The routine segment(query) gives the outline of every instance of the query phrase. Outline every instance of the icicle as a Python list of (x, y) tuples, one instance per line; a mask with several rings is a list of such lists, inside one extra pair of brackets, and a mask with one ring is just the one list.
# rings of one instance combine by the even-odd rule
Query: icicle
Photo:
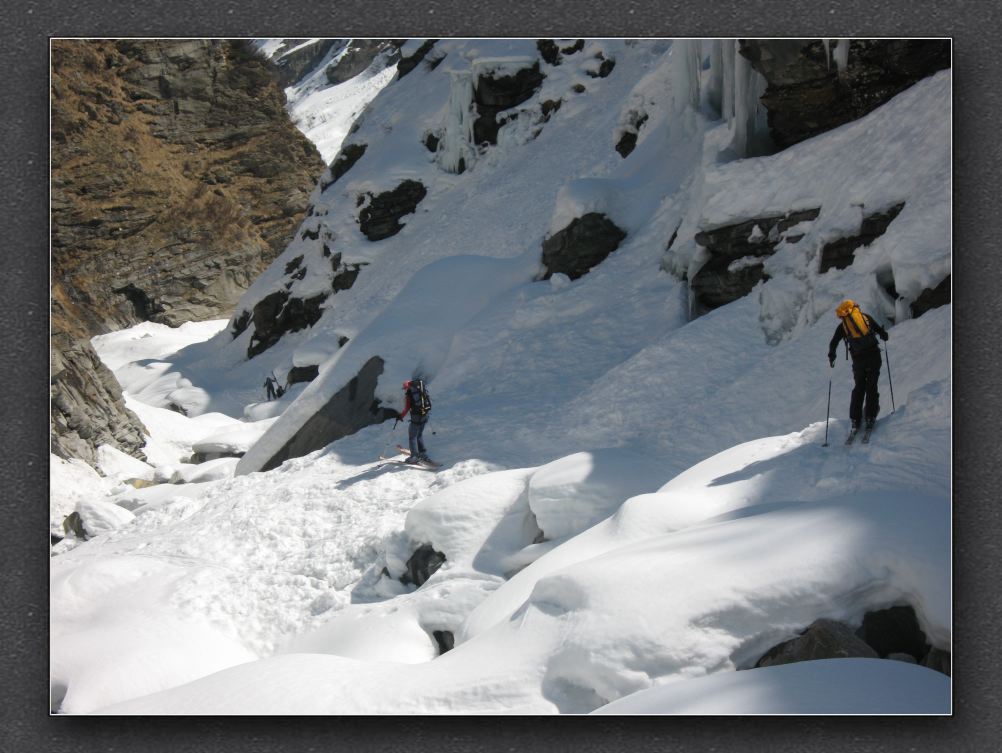
[(837, 41), (834, 56), (839, 75), (843, 76), (847, 70), (850, 42), (848, 39), (841, 39)]
[(756, 71), (748, 60), (737, 52), (738, 43), (735, 39), (733, 50), (733, 113), (730, 121), (732, 128), (732, 137), (731, 148), (740, 156), (749, 156), (759, 148), (761, 142), (768, 139), (768, 128), (766, 115), (760, 103), (760, 99), (766, 88), (767, 84), (763, 76)]
[(737, 54), (738, 44), (737, 40), (726, 40), (722, 45), (723, 90), (722, 95), (723, 108), (721, 114), (722, 119), (732, 123), (734, 116), (734, 84), (735, 58)]
[(826, 38), (822, 40), (825, 51), (826, 65), (826, 69), (830, 70), (831, 55), (830, 48), (830, 40)]
[(681, 112), (689, 105), (698, 111), (700, 102), (700, 81), (701, 55), (700, 40), (685, 39), (674, 41), (673, 46), (672, 85), (674, 108), (674, 112)]
[(451, 71), (451, 84), (449, 105), (444, 136), (438, 150), (438, 161), (443, 170), (453, 173), (458, 173), (470, 166), (475, 157), (475, 151), (472, 147), (473, 137), (473, 125), (472, 106), (474, 95), (471, 71)]
[(717, 39), (711, 41), (709, 57), (710, 63), (709, 76), (707, 84), (707, 103), (723, 117), (723, 92), (724, 84), (723, 55), (722, 48), (724, 44), (723, 40)]

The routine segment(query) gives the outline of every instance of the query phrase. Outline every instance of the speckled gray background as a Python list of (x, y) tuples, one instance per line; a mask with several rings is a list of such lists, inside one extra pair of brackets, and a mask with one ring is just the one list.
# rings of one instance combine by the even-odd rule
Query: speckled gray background
[[(208, 751), (226, 753), (273, 751), (548, 751), (778, 751), (948, 751), (952, 753), (997, 749), (1000, 731), (999, 630), (999, 435), (998, 418), (999, 226), (999, 56), (996, 48), (1000, 14), (991, 2), (939, 3), (815, 2), (615, 2), (609, 0), (533, 2), (404, 2), (219, 0), (207, 3), (150, 0), (145, 3), (109, 3), (100, 8), (70, 2), (17, 2), (0, 8), (2, 102), (0, 168), (3, 366), (2, 461), (0, 465), (0, 629), (2, 633), (0, 751)], [(130, 718), (52, 717), (48, 716), (47, 500), (48, 436), (48, 37), (124, 36), (313, 37), (578, 36), (948, 36), (954, 39), (954, 570), (954, 713), (953, 717), (547, 718), (340, 717), (330, 718)]]

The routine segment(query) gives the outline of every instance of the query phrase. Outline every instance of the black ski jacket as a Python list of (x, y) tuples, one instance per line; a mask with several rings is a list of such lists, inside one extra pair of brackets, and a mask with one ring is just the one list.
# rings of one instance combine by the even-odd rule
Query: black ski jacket
[(828, 356), (830, 361), (835, 359), (838, 345), (843, 339), (848, 342), (850, 352), (854, 361), (871, 359), (876, 355), (879, 359), (879, 348), (877, 340), (877, 334), (884, 340), (888, 340), (888, 332), (868, 315), (863, 314), (869, 328), (869, 333), (865, 336), (858, 338), (846, 337), (844, 326), (840, 322), (830, 342)]

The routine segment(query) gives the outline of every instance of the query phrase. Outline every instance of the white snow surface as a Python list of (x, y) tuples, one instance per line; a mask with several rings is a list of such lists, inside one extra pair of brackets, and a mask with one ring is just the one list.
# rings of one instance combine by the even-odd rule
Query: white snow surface
[(750, 671), (715, 675), (685, 683), (676, 683), (642, 691), (597, 709), (595, 714), (673, 714), (696, 715), (772, 714), (937, 714), (950, 705), (950, 680), (944, 674), (902, 662), (867, 659), (828, 659), (755, 669)]
[[(921, 81), (869, 116), (769, 157), (736, 159), (733, 116), (751, 117), (747, 101), (731, 101), (717, 121), (705, 102), (736, 82), (693, 64), (693, 54), (716, 54), (728, 64), (730, 45), (685, 46), (685, 63), (666, 40), (592, 40), (546, 73), (541, 89), (462, 174), (445, 172), (422, 138), (447, 126), (454, 74), (490, 65), (513, 70), (536, 56), (534, 40), (441, 40), (431, 55), (444, 58), (385, 86), (367, 107), (351, 140), (369, 145), (363, 158), (329, 189), (314, 191), (315, 214), (303, 223), (321, 239), (296, 238), (244, 297), (234, 316), (285, 284), (284, 267), (299, 255), (307, 272), (290, 291), (305, 298), (330, 284), (331, 262), (320, 253), (325, 240), (348, 263), (364, 263), (355, 285), (327, 300), (321, 321), (247, 360), (248, 330), (234, 340), (222, 321), (172, 330), (149, 324), (94, 340), (150, 434), (145, 453), (155, 486), (128, 488), (113, 477), (131, 463), (109, 455), (110, 478), (53, 458), (51, 529), (74, 508), (124, 512), (88, 542), (63, 542), (52, 549), (52, 708), (66, 713), (209, 714), (768, 713), (950, 713), (949, 677), (888, 660), (840, 660), (749, 670), (764, 652), (823, 616), (857, 625), (868, 610), (911, 604), (931, 644), (950, 650), (951, 305), (911, 320), (906, 303), (950, 271), (950, 74)], [(399, 409), (401, 381), (418, 372), (428, 380), (435, 404), (425, 440), (443, 467), (436, 474), (378, 461), (406, 431), (375, 425), (266, 473), (257, 469), (374, 354), (386, 360), (376, 397)], [(699, 229), (816, 206), (822, 211), (798, 244), (782, 244), (765, 265), (770, 279), (743, 299), (691, 320), (686, 284), (669, 272), (693, 274), (703, 262), (693, 237)], [(886, 363), (881, 375), (881, 416), (871, 444), (843, 447), (851, 373), (842, 356), (832, 371), (826, 360), (835, 303), (850, 296), (889, 328), (895, 405), (892, 413)], [(605, 211), (629, 235), (617, 250), (581, 279), (536, 280), (542, 238), (586, 211)], [(422, 180), (429, 193), (398, 235), (372, 244), (356, 229), (357, 196), (391, 189), (404, 178)], [(817, 252), (826, 240), (857, 229), (861, 214), (902, 201), (905, 210), (847, 269), (817, 274)], [(319, 363), (320, 377), (264, 403), (264, 377)], [(400, 582), (412, 554), (427, 544), (446, 560), (421, 586)], [(649, 116), (628, 159), (612, 147), (636, 111)], [(245, 455), (196, 465), (187, 462), (195, 450)], [(608, 78), (592, 78), (599, 52), (617, 62)], [(548, 99), (564, 101), (544, 124), (538, 108)], [(882, 285), (891, 275), (902, 300), (892, 301)], [(456, 647), (440, 655), (439, 642), (451, 636)], [(824, 420), (831, 377), (831, 419)]]

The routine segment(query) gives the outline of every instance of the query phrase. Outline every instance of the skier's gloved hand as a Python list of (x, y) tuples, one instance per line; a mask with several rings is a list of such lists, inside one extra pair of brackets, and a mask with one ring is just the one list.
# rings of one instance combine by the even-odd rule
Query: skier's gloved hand
[(830, 367), (833, 368), (835, 364), (836, 358), (834, 355), (829, 354), (829, 359)]
[(885, 331), (880, 333), (880, 336), (882, 340), (886, 342), (888, 339), (888, 333)]

